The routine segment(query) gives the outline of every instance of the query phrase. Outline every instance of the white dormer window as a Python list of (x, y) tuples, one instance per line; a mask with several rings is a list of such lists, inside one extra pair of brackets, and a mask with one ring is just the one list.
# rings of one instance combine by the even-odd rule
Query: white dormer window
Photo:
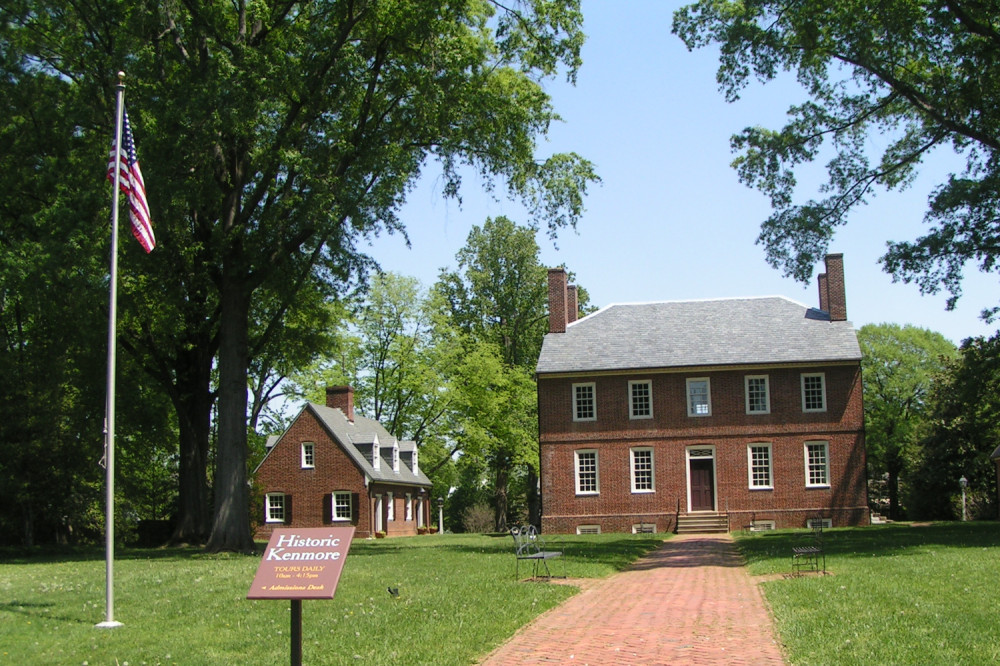
[(394, 441), (393, 445), (392, 454), (392, 464), (393, 472), (399, 474), (399, 451), (398, 442)]
[(375, 471), (380, 471), (380, 446), (378, 441), (376, 437), (372, 445), (372, 466)]
[(303, 442), (301, 446), (301, 467), (304, 469), (311, 469), (315, 467), (315, 444), (311, 442)]
[(415, 475), (419, 474), (418, 459), (418, 453), (415, 444), (411, 456), (412, 465), (411, 465), (413, 474)]

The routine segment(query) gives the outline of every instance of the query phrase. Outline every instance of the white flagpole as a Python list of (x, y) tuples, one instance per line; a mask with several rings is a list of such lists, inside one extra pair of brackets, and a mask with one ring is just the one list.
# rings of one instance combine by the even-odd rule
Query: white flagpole
[(112, 218), (108, 344), (106, 413), (105, 426), (106, 507), (106, 619), (95, 626), (101, 628), (121, 627), (123, 623), (114, 621), (114, 469), (115, 396), (116, 350), (117, 283), (118, 224), (120, 189), (120, 168), (123, 115), (124, 72), (118, 72), (119, 82), (116, 88), (116, 112), (114, 174), (112, 205)]

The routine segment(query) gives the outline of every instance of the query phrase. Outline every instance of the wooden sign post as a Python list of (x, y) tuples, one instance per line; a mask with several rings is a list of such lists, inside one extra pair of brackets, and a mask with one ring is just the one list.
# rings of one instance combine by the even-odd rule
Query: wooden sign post
[(332, 599), (334, 595), (354, 532), (354, 527), (332, 528), (278, 529), (273, 532), (247, 596), (248, 599), (291, 599), (291, 666), (302, 666), (302, 611), (301, 600), (306, 599)]

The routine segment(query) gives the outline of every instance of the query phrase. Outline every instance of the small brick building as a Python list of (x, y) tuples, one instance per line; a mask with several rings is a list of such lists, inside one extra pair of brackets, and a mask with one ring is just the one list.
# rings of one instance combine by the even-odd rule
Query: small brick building
[(577, 321), (576, 294), (562, 269), (549, 270), (550, 326), (537, 365), (543, 531), (567, 533), (802, 527), (814, 521), (835, 526), (868, 524), (860, 352), (854, 327), (847, 320), (842, 255), (829, 255), (819, 282), (819, 309), (811, 308), (781, 297), (611, 305)]
[(398, 440), (376, 421), (355, 415), (352, 386), (328, 387), (326, 405), (307, 404), (269, 450), (255, 472), (256, 483), (263, 491), (263, 522), (256, 526), (255, 539), (267, 540), (275, 526), (313, 527), (354, 525), (356, 538), (369, 537), (380, 531), (389, 536), (417, 534), (419, 528), (429, 525), (431, 480), (419, 470), (418, 450), (414, 442)]

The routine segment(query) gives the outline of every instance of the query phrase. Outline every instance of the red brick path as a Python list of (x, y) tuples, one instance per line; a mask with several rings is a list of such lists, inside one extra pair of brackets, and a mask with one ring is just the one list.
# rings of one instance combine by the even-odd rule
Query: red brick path
[(481, 662), (490, 666), (514, 664), (785, 664), (761, 593), (744, 568), (742, 560), (729, 535), (690, 535), (675, 537), (625, 571), (588, 586), (578, 594), (534, 620)]

